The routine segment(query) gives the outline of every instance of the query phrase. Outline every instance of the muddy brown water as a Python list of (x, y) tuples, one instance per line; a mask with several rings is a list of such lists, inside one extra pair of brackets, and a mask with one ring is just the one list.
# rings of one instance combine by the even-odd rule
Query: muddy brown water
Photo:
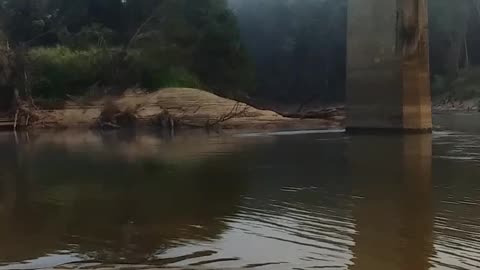
[(0, 135), (0, 269), (59, 269), (113, 267), (132, 269), (145, 266), (160, 268), (191, 269), (416, 269), (480, 269), (480, 115), (464, 114), (451, 114), (435, 116), (437, 130), (431, 135), (377, 136), (348, 136), (337, 130), (226, 135), (210, 134), (162, 134), (158, 132), (114, 132), (106, 133), (84, 132), (41, 132), (15, 135), (6, 133)]

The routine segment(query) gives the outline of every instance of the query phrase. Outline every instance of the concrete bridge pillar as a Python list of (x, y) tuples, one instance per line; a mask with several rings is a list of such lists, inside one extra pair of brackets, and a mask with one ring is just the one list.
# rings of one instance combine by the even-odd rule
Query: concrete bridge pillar
[(427, 0), (349, 0), (348, 14), (347, 53), (347, 130), (352, 132), (366, 130), (421, 131), (430, 132), (432, 127), (431, 104), (431, 95), (429, 75), (428, 15)]

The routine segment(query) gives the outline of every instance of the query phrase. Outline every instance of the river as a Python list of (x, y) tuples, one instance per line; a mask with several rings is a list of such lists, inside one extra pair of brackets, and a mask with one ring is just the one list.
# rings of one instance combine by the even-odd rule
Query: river
[(61, 269), (92, 268), (141, 269), (145, 266), (174, 269), (353, 269), (364, 270), (479, 269), (480, 262), (480, 115), (472, 114), (435, 115), (436, 130), (431, 135), (349, 136), (337, 130), (224, 135), (218, 134), (161, 134), (153, 132), (41, 132), (25, 134), (0, 133), (0, 269)]

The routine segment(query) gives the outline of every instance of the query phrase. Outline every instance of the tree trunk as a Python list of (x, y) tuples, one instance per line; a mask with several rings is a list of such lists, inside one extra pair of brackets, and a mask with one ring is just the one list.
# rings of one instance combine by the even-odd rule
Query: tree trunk
[(21, 98), (25, 100), (31, 96), (30, 80), (29, 76), (27, 58), (27, 54), (28, 48), (24, 45), (19, 45), (15, 50), (15, 71), (16, 87), (18, 90)]
[(12, 107), (14, 104), (14, 87), (15, 83), (14, 74), (14, 55), (12, 51), (8, 48), (4, 46), (0, 46), (0, 112), (6, 112), (12, 109)]
[(462, 56), (462, 51), (463, 51), (465, 35), (466, 35), (465, 30), (454, 34), (450, 41), (450, 45), (449, 49), (447, 53), (447, 62), (446, 60), (447, 66), (446, 68), (447, 72), (447, 77), (449, 81), (453, 81), (457, 78), (460, 68), (460, 63)]
[(464, 43), (465, 59), (464, 68), (467, 69), (470, 67), (470, 59), (469, 54), (468, 41), (466, 35), (465, 35), (464, 39)]

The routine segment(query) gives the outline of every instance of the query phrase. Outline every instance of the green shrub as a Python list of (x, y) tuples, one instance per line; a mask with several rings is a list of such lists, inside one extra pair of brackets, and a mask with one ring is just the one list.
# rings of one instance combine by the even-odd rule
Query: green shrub
[(93, 43), (94, 45), (101, 47), (106, 46), (110, 43), (114, 35), (112, 30), (100, 24), (94, 23), (90, 25), (83, 26), (79, 32), (75, 33), (70, 33), (66, 28), (58, 34), (60, 40), (62, 44), (70, 48), (83, 49), (91, 47)]
[(182, 53), (175, 49), (169, 48), (146, 48), (148, 49), (136, 50), (130, 50), (128, 56), (128, 75), (133, 83), (139, 84), (143, 87), (151, 89), (155, 89), (167, 87), (182, 87), (201, 88), (203, 85), (197, 75), (191, 71), (187, 64), (187, 60), (181, 58)]
[(181, 87), (200, 88), (201, 84), (196, 76), (184, 68), (180, 67), (174, 67), (161, 71), (152, 71), (149, 77), (151, 78), (151, 88), (177, 87)]
[(443, 94), (449, 90), (449, 83), (446, 77), (437, 74), (433, 76), (433, 78), (431, 87), (432, 89), (432, 95), (434, 96), (438, 96)]
[(87, 50), (74, 50), (64, 47), (59, 47), (50, 48), (44, 47), (35, 48), (29, 51), (29, 58), (32, 68), (32, 92), (34, 96), (41, 97), (64, 97), (67, 95), (83, 95), (89, 87), (102, 81), (106, 70), (109, 66), (111, 61), (110, 53), (108, 51), (95, 48), (91, 48)]
[(456, 80), (452, 84), (452, 89), (449, 93), (450, 96), (458, 100), (467, 100), (475, 98), (480, 97), (480, 68), (472, 67), (461, 72)]
[[(243, 81), (249, 81), (250, 73), (241, 68), (221, 68), (223, 65), (220, 57), (217, 62), (207, 59), (202, 60), (206, 63), (203, 71), (196, 70), (188, 61), (190, 57), (185, 53), (173, 48), (151, 50), (147, 49), (131, 49), (125, 58), (119, 59), (119, 48), (101, 49), (93, 47), (86, 49), (74, 49), (62, 46), (57, 47), (38, 47), (30, 50), (28, 56), (32, 72), (32, 92), (35, 97), (54, 99), (55, 98), (64, 98), (68, 95), (78, 96), (87, 94), (90, 87), (95, 86), (122, 89), (137, 85), (143, 88), (154, 89), (172, 87), (207, 88), (225, 95), (233, 95), (234, 91), (227, 91), (234, 89), (233, 85), (241, 86)], [(208, 73), (208, 67), (217, 67)], [(248, 87), (238, 87), (243, 90)]]

